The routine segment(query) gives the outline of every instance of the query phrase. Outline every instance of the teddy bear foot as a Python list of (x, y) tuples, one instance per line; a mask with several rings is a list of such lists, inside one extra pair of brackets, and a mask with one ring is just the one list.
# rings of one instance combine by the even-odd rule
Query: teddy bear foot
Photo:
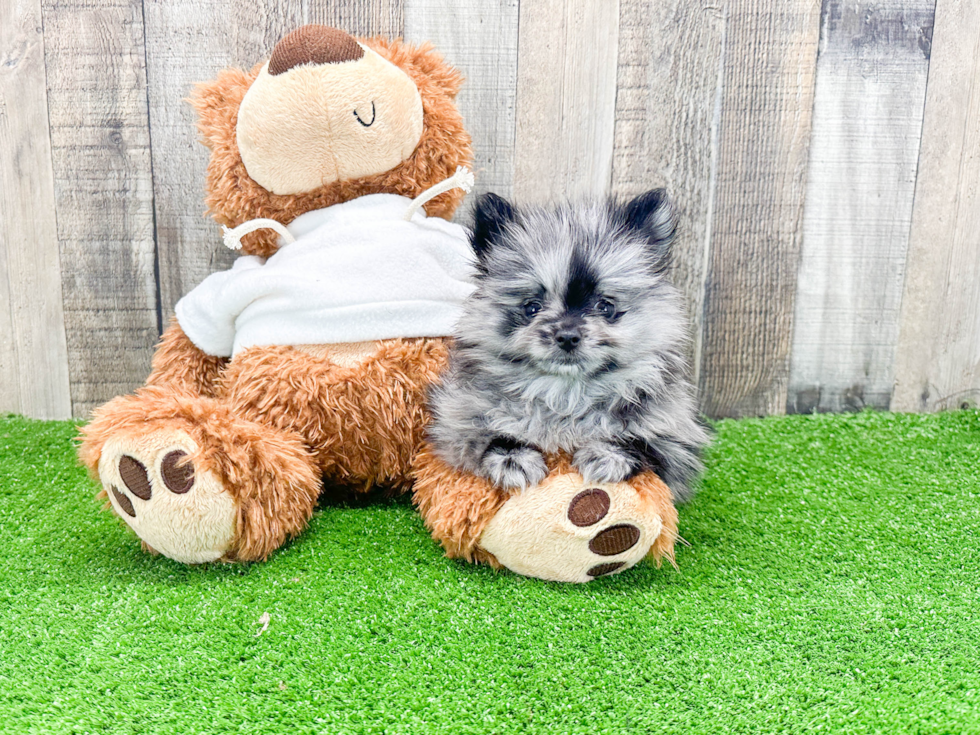
[(512, 495), (485, 527), (479, 541), (479, 547), (493, 555), (498, 563), (519, 574), (554, 581), (583, 583), (598, 577), (618, 573), (633, 566), (649, 554), (671, 558), (676, 529), (672, 517), (664, 518), (664, 507), (628, 483), (598, 484), (586, 485), (577, 473), (551, 476), (540, 485)]
[(215, 561), (251, 561), (264, 559), (307, 525), (321, 487), (321, 473), (299, 436), (243, 419), (221, 402), (206, 398), (176, 394), (164, 388), (147, 387), (132, 396), (120, 397), (99, 408), (81, 432), (80, 459), (99, 480), (112, 508), (133, 529), (145, 547), (179, 562), (193, 564)]
[(98, 467), (98, 474), (112, 507), (147, 546), (175, 561), (192, 564), (214, 561), (224, 556), (232, 549), (236, 535), (237, 504), (216, 473), (194, 465), (191, 459), (200, 449), (192, 438), (182, 430), (161, 430), (126, 440), (113, 438), (106, 442)]

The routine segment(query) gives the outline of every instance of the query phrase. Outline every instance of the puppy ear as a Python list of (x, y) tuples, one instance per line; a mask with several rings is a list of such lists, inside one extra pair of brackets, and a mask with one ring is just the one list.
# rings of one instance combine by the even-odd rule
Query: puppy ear
[(676, 230), (676, 215), (665, 189), (660, 188), (643, 193), (623, 206), (623, 213), (626, 227), (644, 237), (647, 241), (655, 258), (659, 269), (668, 266), (671, 253), (671, 246)]
[(492, 248), (499, 243), (501, 235), (507, 224), (516, 221), (517, 214), (515, 208), (507, 201), (494, 193), (487, 193), (479, 198), (476, 205), (474, 215), (474, 225), (471, 240), (471, 245), (478, 259), (482, 263)]

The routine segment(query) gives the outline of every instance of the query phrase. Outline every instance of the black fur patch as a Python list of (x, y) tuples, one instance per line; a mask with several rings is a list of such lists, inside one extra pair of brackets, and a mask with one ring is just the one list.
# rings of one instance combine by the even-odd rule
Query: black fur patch
[(655, 472), (669, 487), (679, 484), (687, 485), (692, 478), (687, 470), (671, 459), (683, 455), (700, 457), (700, 448), (686, 443), (660, 437), (655, 437), (649, 440), (635, 439), (622, 442), (618, 445), (631, 457), (631, 464), (635, 463), (637, 472), (643, 470)]
[(569, 268), (568, 283), (565, 294), (565, 306), (570, 311), (582, 311), (588, 308), (597, 298), (596, 290), (598, 285), (598, 277), (581, 252), (577, 249), (572, 252)]
[(634, 471), (647, 470), (661, 474), (664, 468), (664, 456), (652, 443), (639, 439), (634, 439), (629, 441), (623, 442), (619, 445), (630, 458)]
[(494, 246), (500, 243), (501, 235), (507, 224), (515, 221), (517, 216), (516, 210), (511, 204), (501, 197), (492, 193), (487, 193), (478, 199), (474, 213), (474, 224), (470, 241), (478, 261), (477, 267), (482, 274), (486, 274), (485, 260), (488, 254)]
[(501, 310), (501, 316), (499, 333), (504, 337), (510, 336), (516, 329), (527, 324), (529, 320), (528, 319), (521, 308), (506, 308)]
[(612, 411), (613, 415), (620, 421), (625, 424), (636, 420), (641, 417), (649, 410), (650, 396), (646, 391), (640, 390), (636, 394), (635, 400), (631, 401), (623, 399), (618, 402), (613, 406)]
[(609, 359), (594, 373), (597, 375), (602, 374), (606, 374), (614, 372), (620, 370), (620, 365), (613, 359)]
[(669, 267), (671, 259), (671, 246), (676, 230), (676, 219), (670, 202), (664, 189), (656, 189), (647, 192), (626, 203), (622, 208), (622, 215), (625, 227), (642, 235), (647, 241), (656, 272), (663, 272)]
[(511, 437), (500, 435), (496, 435), (489, 443), (483, 455), (494, 453), (504, 454), (521, 449), (530, 448), (529, 444), (517, 440)]

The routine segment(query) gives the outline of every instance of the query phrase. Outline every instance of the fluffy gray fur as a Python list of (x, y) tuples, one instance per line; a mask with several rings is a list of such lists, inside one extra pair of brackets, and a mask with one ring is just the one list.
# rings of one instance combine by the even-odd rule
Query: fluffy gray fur
[(618, 482), (645, 470), (657, 471), (679, 501), (689, 498), (701, 466), (699, 455), (709, 436), (698, 418), (693, 389), (685, 377), (683, 352), (687, 331), (678, 293), (665, 277), (675, 225), (672, 207), (662, 190), (653, 190), (625, 204), (602, 202), (518, 210), (497, 195), (485, 195), (477, 204), (472, 241), (478, 264), (478, 288), (466, 304), (457, 329), (450, 364), (441, 384), (431, 390), (429, 437), (437, 453), (449, 464), (487, 478), (507, 490), (538, 484), (548, 474), (542, 453), (566, 451), (587, 482)]

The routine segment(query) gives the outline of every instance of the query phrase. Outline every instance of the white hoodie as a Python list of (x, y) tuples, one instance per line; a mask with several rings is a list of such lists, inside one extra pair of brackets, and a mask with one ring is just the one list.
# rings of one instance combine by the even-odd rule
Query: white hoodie
[(178, 302), (175, 315), (183, 331), (198, 348), (213, 356), (231, 356), (253, 346), (345, 343), (404, 337), (431, 337), (451, 335), (463, 302), (473, 290), (473, 256), (464, 227), (417, 211), (409, 222), (403, 219), (411, 200), (394, 194), (374, 194), (304, 214), (287, 227), (297, 241), (282, 246), (272, 257), (240, 256), (231, 270), (214, 273)]

